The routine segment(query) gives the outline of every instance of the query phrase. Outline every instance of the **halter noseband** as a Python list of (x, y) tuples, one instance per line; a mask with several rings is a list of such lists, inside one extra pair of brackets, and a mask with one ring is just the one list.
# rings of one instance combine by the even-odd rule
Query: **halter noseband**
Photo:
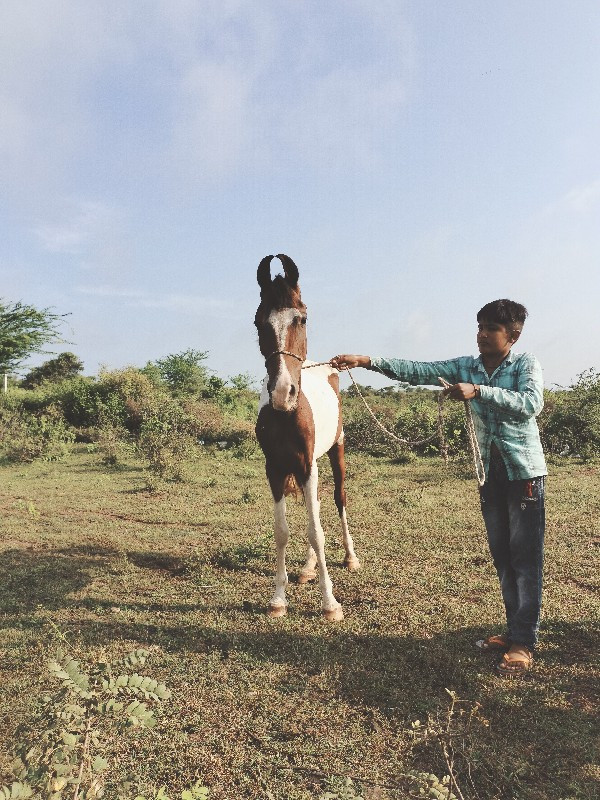
[(265, 360), (265, 367), (271, 358), (272, 359), (274, 356), (281, 355), (287, 355), (293, 357), (301, 362), (305, 361), (303, 358), (291, 352), (282, 350), (280, 351), (275, 351), (268, 356)]

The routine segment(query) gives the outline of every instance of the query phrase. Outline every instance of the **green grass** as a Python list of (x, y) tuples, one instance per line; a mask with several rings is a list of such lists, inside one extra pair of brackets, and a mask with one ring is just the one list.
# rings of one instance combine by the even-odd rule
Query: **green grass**
[[(599, 664), (600, 468), (572, 463), (551, 466), (547, 502), (546, 583), (541, 641), (534, 670), (526, 679), (505, 682), (493, 673), (494, 659), (476, 652), (474, 640), (501, 627), (503, 613), (478, 506), (476, 482), (459, 469), (428, 458), (404, 464), (359, 455), (348, 457), (349, 522), (363, 570), (353, 575), (345, 572), (329, 464), (322, 462), (322, 518), (328, 541), (327, 554), (336, 595), (345, 608), (345, 622), (329, 625), (321, 619), (318, 585), (298, 586), (293, 581), (305, 551), (305, 510), (301, 503), (287, 502), (292, 536), (288, 559), (290, 608), (287, 618), (270, 621), (263, 612), (272, 593), (274, 562), (271, 503), (261, 458), (237, 459), (228, 452), (204, 453), (188, 468), (190, 479), (154, 495), (146, 492), (144, 471), (133, 462), (112, 470), (101, 465), (100, 456), (81, 448), (63, 462), (0, 467), (0, 620), (0, 774), (7, 778), (19, 724), (34, 727), (40, 696), (52, 686), (44, 665), (64, 637), (81, 663), (115, 659), (138, 646), (153, 652), (147, 671), (174, 691), (156, 730), (120, 737), (106, 747), (113, 764), (105, 797), (118, 798), (120, 782), (128, 778), (145, 790), (165, 784), (176, 791), (202, 777), (213, 799), (264, 798), (295, 800), (318, 797), (342, 778), (351, 777), (366, 798), (407, 798), (406, 772), (414, 768), (442, 776), (446, 771), (440, 740), (451, 743), (458, 784), (465, 798), (520, 800), (593, 800), (600, 791), (598, 748)], [(461, 700), (447, 732), (448, 688)]]

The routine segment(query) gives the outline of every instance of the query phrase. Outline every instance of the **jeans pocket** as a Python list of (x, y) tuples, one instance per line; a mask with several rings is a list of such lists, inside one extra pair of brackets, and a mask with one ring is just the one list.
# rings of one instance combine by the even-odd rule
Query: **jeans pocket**
[(543, 504), (544, 498), (544, 476), (521, 481), (520, 494), (520, 504), (522, 510), (533, 509), (537, 509)]

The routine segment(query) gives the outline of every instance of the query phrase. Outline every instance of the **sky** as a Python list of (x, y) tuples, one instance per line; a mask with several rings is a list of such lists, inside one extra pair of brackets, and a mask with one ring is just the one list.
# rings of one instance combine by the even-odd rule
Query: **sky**
[[(222, 378), (247, 372), (258, 381), (265, 372), (252, 320), (260, 298), (255, 269), (266, 254), (286, 253), (296, 262), (308, 315), (309, 358), (319, 362), (344, 351), (428, 361), (476, 353), (476, 312), (490, 300), (507, 297), (526, 304), (530, 315), (516, 350), (534, 352), (542, 364), (547, 387), (568, 386), (586, 369), (600, 367), (600, 4), (595, 0), (454, 0), (121, 0), (3, 0), (0, 10), (0, 298), (68, 314), (57, 353), (68, 349), (83, 359), (86, 374), (148, 362), (190, 349), (208, 352), (206, 365)], [(377, 387), (391, 382), (370, 372), (356, 378)], [(30, 367), (51, 356), (32, 357)]]

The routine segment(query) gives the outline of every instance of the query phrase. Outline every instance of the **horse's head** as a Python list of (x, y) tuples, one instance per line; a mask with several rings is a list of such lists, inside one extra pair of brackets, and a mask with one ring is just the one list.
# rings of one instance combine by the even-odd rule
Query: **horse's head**
[(306, 306), (302, 303), (298, 282), (299, 272), (292, 259), (281, 253), (277, 257), (282, 262), (285, 276), (278, 275), (271, 280), (270, 265), (273, 256), (267, 256), (259, 264), (257, 278), (261, 291), (261, 301), (255, 316), (255, 322), (258, 332), (260, 350), (264, 357), (268, 376), (268, 388), (271, 406), (276, 410), (290, 412), (296, 408), (300, 389), (301, 366), (306, 357), (307, 349), (306, 324)]

